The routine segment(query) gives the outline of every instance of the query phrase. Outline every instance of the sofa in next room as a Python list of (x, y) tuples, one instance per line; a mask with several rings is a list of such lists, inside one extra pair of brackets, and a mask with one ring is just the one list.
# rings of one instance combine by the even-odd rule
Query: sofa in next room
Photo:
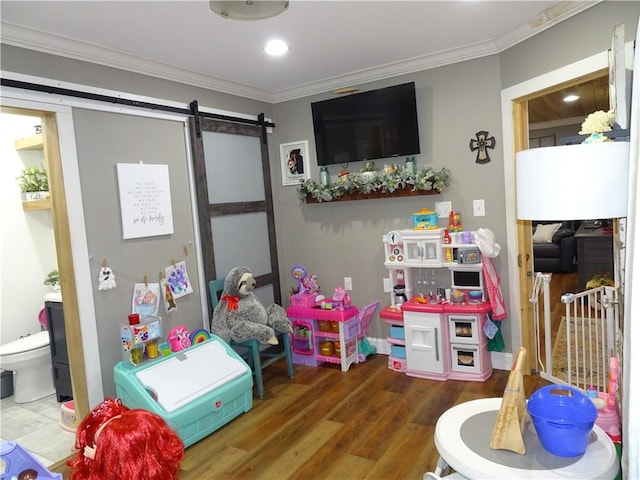
[(539, 272), (562, 273), (575, 272), (577, 268), (576, 255), (577, 249), (576, 244), (576, 240), (574, 236), (581, 222), (579, 221), (534, 221), (532, 224), (533, 231), (532, 235), (534, 262), (534, 271)]

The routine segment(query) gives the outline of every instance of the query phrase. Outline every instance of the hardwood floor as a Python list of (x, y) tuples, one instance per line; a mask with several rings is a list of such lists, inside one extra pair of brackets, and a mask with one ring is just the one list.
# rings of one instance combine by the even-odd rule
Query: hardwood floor
[[(412, 378), (387, 368), (387, 355), (368, 356), (366, 362), (352, 366), (348, 372), (341, 372), (338, 364), (324, 364), (316, 368), (296, 365), (294, 379), (287, 378), (284, 362), (279, 362), (265, 370), (265, 399), (254, 398), (252, 409), (186, 450), (181, 466), (180, 480), (219, 479), (421, 479), (424, 472), (434, 470), (438, 457), (433, 438), (436, 423), (440, 415), (453, 405), (478, 398), (502, 396), (510, 372), (497, 370), (484, 382), (447, 381), (443, 382)], [(526, 397), (548, 383), (536, 376), (527, 376), (524, 380)], [(49, 468), (68, 477), (69, 469), (62, 460)]]

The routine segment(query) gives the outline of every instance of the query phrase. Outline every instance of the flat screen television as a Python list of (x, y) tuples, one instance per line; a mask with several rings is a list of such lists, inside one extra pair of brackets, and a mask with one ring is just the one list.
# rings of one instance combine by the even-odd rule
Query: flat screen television
[(418, 154), (420, 149), (415, 91), (415, 82), (399, 85), (313, 103), (311, 104), (318, 165), (343, 164), (351, 162)]

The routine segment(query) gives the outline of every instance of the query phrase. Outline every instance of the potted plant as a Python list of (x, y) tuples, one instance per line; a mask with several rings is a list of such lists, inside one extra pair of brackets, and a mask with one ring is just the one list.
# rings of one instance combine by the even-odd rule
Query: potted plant
[(19, 185), (24, 196), (24, 199), (28, 201), (33, 200), (38, 200), (49, 197), (49, 192), (47, 172), (43, 167), (31, 166), (25, 168), (17, 178)]
[(45, 280), (43, 283), (44, 285), (48, 285), (52, 287), (55, 291), (59, 291), (60, 289), (60, 280), (59, 273), (57, 269), (53, 269), (45, 278)]

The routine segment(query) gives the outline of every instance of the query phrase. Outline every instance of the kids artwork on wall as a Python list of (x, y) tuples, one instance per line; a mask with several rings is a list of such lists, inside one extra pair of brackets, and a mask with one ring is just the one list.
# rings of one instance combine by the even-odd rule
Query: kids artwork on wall
[(103, 262), (103, 265), (100, 269), (98, 277), (98, 291), (104, 291), (112, 289), (116, 287), (115, 275), (112, 269)]
[(137, 313), (141, 316), (155, 316), (158, 314), (160, 295), (160, 283), (136, 283), (134, 287), (132, 303), (132, 313)]
[(188, 277), (185, 260), (180, 262), (175, 262), (170, 266), (165, 268), (165, 277), (173, 299), (178, 299), (193, 292), (193, 290)]
[(168, 282), (164, 277), (161, 282), (161, 287), (163, 295), (166, 314), (170, 314), (178, 308), (176, 304)]

